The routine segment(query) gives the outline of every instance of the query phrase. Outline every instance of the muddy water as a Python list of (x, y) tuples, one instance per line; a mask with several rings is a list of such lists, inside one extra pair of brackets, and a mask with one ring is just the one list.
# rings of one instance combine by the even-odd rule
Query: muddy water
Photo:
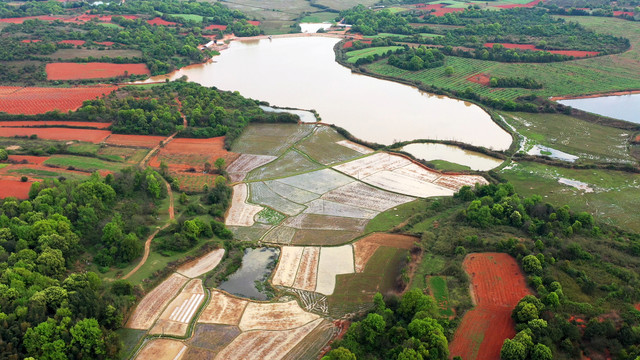
[(301, 23), (299, 24), (302, 33), (315, 33), (320, 29), (328, 30), (331, 26), (331, 24), (329, 23)]
[(254, 249), (246, 249), (242, 261), (241, 267), (234, 273), (228, 277), (228, 280), (220, 284), (219, 289), (226, 291), (234, 295), (257, 300), (268, 300), (268, 294), (263, 290), (264, 285), (274, 268), (279, 255), (279, 250), (275, 248), (258, 248)]
[(486, 171), (493, 169), (500, 165), (503, 161), (499, 159), (476, 152), (465, 150), (454, 146), (443, 144), (421, 143), (414, 143), (403, 147), (401, 150), (409, 153), (418, 158), (426, 161), (435, 160), (442, 160), (458, 164), (467, 166), (473, 170)]
[(172, 74), (171, 79), (187, 75), (190, 80), (206, 86), (215, 86), (223, 90), (239, 91), (244, 96), (269, 102), (276, 106), (318, 110), (323, 122), (342, 126), (355, 136), (364, 140), (384, 144), (417, 139), (442, 139), (455, 140), (499, 150), (507, 149), (512, 141), (510, 135), (493, 122), (488, 114), (476, 105), (446, 97), (427, 94), (405, 85), (356, 74), (335, 62), (333, 47), (339, 39), (323, 37), (304, 36), (232, 42), (227, 50), (207, 64), (185, 68)]
[(576, 99), (558, 100), (557, 102), (585, 111), (614, 118), (636, 123), (640, 123), (640, 94), (633, 94), (629, 95), (623, 95)]

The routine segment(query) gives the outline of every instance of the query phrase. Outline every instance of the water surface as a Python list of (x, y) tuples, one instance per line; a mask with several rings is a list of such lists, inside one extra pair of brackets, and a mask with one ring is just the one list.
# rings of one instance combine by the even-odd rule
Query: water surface
[(320, 29), (328, 30), (331, 26), (331, 23), (300, 23), (299, 25), (301, 28), (301, 32), (304, 33), (315, 33)]
[(317, 120), (315, 116), (312, 112), (303, 110), (293, 109), (283, 109), (275, 108), (267, 106), (260, 105), (259, 107), (266, 112), (271, 112), (280, 113), (284, 112), (293, 114), (299, 116), (300, 121), (310, 123), (316, 122)]
[(585, 111), (601, 115), (636, 123), (640, 123), (640, 94), (633, 94), (629, 95), (607, 96), (600, 97), (577, 99), (558, 100), (557, 102), (566, 105)]
[(354, 74), (348, 69), (335, 62), (333, 47), (340, 39), (324, 37), (305, 36), (245, 41), (233, 41), (228, 48), (210, 62), (199, 66), (191, 66), (171, 74), (170, 78), (174, 79), (186, 75), (190, 80), (206, 86), (215, 86), (222, 90), (239, 91), (243, 96), (266, 101), (276, 106), (317, 110), (323, 122), (341, 126), (358, 138), (387, 145), (395, 142), (419, 139), (440, 139), (455, 140), (498, 150), (507, 149), (512, 141), (511, 136), (491, 120), (490, 116), (479, 107), (467, 102), (421, 92), (410, 86), (366, 76)]
[(493, 169), (501, 164), (504, 161), (481, 153), (465, 150), (458, 147), (444, 144), (430, 143), (415, 143), (404, 146), (401, 150), (411, 154), (415, 157), (426, 161), (437, 160), (442, 160), (458, 164), (467, 166), (473, 170), (486, 171)]
[(257, 248), (255, 249), (246, 249), (242, 261), (242, 265), (236, 272), (229, 276), (228, 280), (220, 284), (219, 289), (226, 291), (234, 295), (257, 300), (267, 300), (268, 296), (259, 284), (264, 284), (273, 270), (276, 261), (279, 255), (279, 250), (275, 248)]

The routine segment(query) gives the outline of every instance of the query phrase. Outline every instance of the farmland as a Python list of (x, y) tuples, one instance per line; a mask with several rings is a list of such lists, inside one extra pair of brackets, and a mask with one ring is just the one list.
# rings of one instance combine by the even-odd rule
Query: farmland
[(381, 55), (389, 51), (393, 51), (403, 48), (399, 46), (387, 46), (385, 47), (380, 47), (368, 48), (357, 50), (350, 51), (346, 53), (349, 62), (354, 63), (361, 58), (365, 58), (369, 56)]
[(51, 63), (46, 66), (47, 80), (69, 80), (92, 79), (105, 79), (117, 77), (124, 77), (130, 75), (151, 75), (145, 64), (119, 64), (97, 63)]
[(465, 314), (450, 346), (451, 354), (465, 358), (491, 359), (499, 358), (500, 350), (503, 340), (515, 336), (515, 324), (511, 318), (511, 311), (522, 297), (529, 293), (524, 277), (514, 259), (508, 255), (496, 253), (469, 254), (463, 263), (465, 270), (471, 277), (473, 295), (478, 306)]
[(37, 87), (20, 87), (0, 86), (0, 112), (5, 112), (9, 114), (39, 114), (56, 110), (63, 112), (79, 108), (85, 100), (94, 99), (105, 94), (109, 94), (118, 88), (111, 86), (61, 88)]

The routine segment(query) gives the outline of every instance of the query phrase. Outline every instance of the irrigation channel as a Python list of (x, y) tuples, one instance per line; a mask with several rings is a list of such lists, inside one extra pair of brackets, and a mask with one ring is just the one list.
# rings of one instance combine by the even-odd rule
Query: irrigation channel
[(387, 145), (397, 142), (421, 139), (454, 140), (497, 150), (506, 150), (512, 142), (511, 136), (496, 124), (482, 108), (468, 102), (423, 92), (410, 86), (354, 73), (336, 62), (333, 47), (340, 39), (333, 37), (304, 36), (242, 41), (232, 41), (227, 49), (207, 63), (184, 68), (171, 74), (169, 79), (176, 79), (186, 75), (189, 80), (207, 86), (214, 86), (222, 90), (239, 91), (243, 96), (267, 101), (274, 106), (317, 110), (324, 123), (334, 124), (344, 128), (360, 139)]

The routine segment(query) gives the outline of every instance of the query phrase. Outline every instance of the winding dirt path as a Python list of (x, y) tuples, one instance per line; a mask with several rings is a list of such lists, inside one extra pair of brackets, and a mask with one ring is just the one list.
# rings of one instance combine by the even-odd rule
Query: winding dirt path
[(171, 221), (175, 219), (174, 206), (174, 199), (172, 191), (169, 183), (165, 182), (167, 189), (169, 197), (169, 220), (161, 227), (156, 229), (147, 239), (145, 243), (144, 253), (142, 258), (138, 265), (125, 275), (122, 279), (126, 279), (131, 276), (145, 264), (148, 257), (150, 253), (150, 247), (152, 241), (159, 232), (164, 229), (170, 225)]

